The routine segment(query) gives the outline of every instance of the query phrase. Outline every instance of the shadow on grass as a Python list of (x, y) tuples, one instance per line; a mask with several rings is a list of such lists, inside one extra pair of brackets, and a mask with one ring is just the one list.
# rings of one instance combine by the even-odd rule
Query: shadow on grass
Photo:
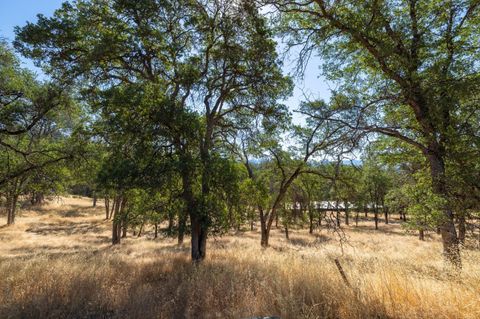
[[(271, 264), (260, 263), (256, 260), (220, 259), (208, 259), (200, 264), (193, 264), (187, 257), (168, 254), (172, 249), (176, 251), (176, 247), (161, 247), (158, 252), (165, 256), (150, 262), (139, 262), (110, 254), (108, 249), (78, 265), (79, 259), (67, 257), (61, 261), (44, 260), (31, 269), (33, 277), (26, 273), (18, 275), (8, 290), (5, 281), (0, 283), (0, 289), (7, 293), (0, 297), (0, 317), (5, 318), (248, 318), (262, 316), (280, 316), (284, 319), (304, 317), (307, 309), (313, 318), (335, 318), (348, 309), (350, 317), (387, 318), (385, 311), (378, 301), (365, 302), (357, 299), (353, 293), (334, 279), (319, 277), (317, 282), (308, 281), (307, 277), (295, 277), (294, 281), (286, 279), (282, 268)], [(14, 269), (1, 269), (8, 272)]]
[(293, 236), (289, 239), (289, 243), (296, 246), (309, 247), (314, 247), (320, 244), (322, 244), (328, 242), (332, 240), (331, 238), (325, 235), (319, 234), (315, 234), (315, 236), (309, 237), (293, 237)]
[(105, 227), (99, 222), (72, 222), (64, 221), (66, 222), (54, 223), (36, 223), (30, 228), (26, 229), (26, 232), (31, 232), (40, 235), (72, 235), (92, 233), (101, 233), (105, 231)]

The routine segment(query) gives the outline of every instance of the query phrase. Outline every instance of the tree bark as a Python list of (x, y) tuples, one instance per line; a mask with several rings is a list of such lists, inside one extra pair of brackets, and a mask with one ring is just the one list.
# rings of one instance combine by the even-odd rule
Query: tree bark
[(261, 236), (261, 245), (264, 249), (265, 248), (269, 246), (269, 233), (267, 224), (266, 217), (263, 211), (263, 209), (260, 209), (260, 216)]
[(19, 194), (18, 196), (17, 191), (17, 182), (16, 180), (13, 188), (7, 195), (7, 200), (6, 204), (7, 210), (7, 225), (11, 225), (15, 224), (16, 211)]
[(123, 202), (120, 196), (117, 196), (114, 201), (114, 204), (112, 208), (113, 212), (112, 219), (113, 219), (112, 226), (112, 243), (113, 245), (120, 244), (121, 236), (120, 237), (121, 227), (121, 221), (120, 210), (120, 206), (121, 202)]
[(458, 239), (461, 244), (464, 244), (465, 242), (466, 230), (466, 222), (465, 215), (462, 213), (457, 217), (458, 221)]
[(193, 261), (199, 261), (203, 260), (206, 256), (206, 248), (207, 230), (204, 224), (197, 216), (191, 216), (191, 257)]
[(382, 208), (384, 213), (385, 223), (385, 224), (389, 224), (388, 211), (388, 209), (383, 205), (385, 204), (382, 204)]

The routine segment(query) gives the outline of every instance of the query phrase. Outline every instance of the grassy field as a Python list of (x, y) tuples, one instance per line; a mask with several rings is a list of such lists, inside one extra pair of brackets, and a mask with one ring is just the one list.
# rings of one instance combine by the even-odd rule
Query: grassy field
[[(430, 233), (425, 242), (419, 241), (415, 234), (408, 234), (396, 223), (380, 226), (380, 231), (374, 231), (372, 222), (362, 222), (357, 226), (344, 227), (348, 242), (339, 241), (338, 236), (323, 229), (310, 236), (305, 230), (292, 230), (288, 242), (281, 230), (273, 230), (270, 249), (260, 248), (258, 231), (250, 231), (209, 239), (206, 261), (198, 266), (189, 262), (189, 245), (178, 247), (174, 238), (153, 238), (152, 229), (148, 228), (141, 238), (128, 238), (115, 248), (110, 245), (110, 221), (105, 221), (103, 207), (91, 208), (91, 200), (76, 198), (61, 198), (32, 211), (22, 210), (14, 226), (0, 228), (0, 318), (245, 318), (257, 316), (276, 315), (283, 319), (294, 318), (480, 318), (480, 251), (463, 249), (464, 266), (461, 275), (445, 275), (441, 252), (441, 245), (436, 235)], [(335, 257), (342, 264), (351, 287), (344, 283), (334, 262)]]

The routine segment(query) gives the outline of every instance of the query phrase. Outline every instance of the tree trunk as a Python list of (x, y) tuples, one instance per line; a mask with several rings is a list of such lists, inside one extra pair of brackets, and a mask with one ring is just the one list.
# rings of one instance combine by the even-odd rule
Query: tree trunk
[(466, 228), (466, 222), (465, 215), (463, 214), (459, 214), (458, 218), (457, 216), (458, 222), (458, 239), (461, 244), (464, 244), (465, 242)]
[(203, 260), (206, 256), (206, 248), (207, 230), (204, 224), (195, 216), (190, 216), (191, 220), (191, 257), (193, 261), (199, 261)]
[(288, 223), (285, 223), (284, 227), (285, 229), (285, 235), (287, 240), (289, 240), (289, 234)]
[(269, 246), (269, 232), (267, 228), (267, 224), (266, 217), (261, 209), (260, 213), (260, 217), (261, 235), (261, 246), (265, 248)]
[[(439, 224), (440, 231), (442, 239), (444, 257), (455, 266), (461, 268), (461, 259), (457, 234), (455, 229), (453, 212), (452, 211), (448, 204), (443, 210), (443, 217)], [(428, 155), (434, 194), (435, 193), (448, 201), (448, 194), (445, 179), (445, 165), (442, 157), (438, 155), (438, 152), (429, 152)]]
[(41, 205), (44, 201), (44, 194), (40, 192), (36, 192), (35, 195), (35, 205)]
[(116, 204), (118, 200), (118, 196), (117, 196), (115, 197), (114, 197), (112, 206), (110, 212), (109, 219), (112, 218), (113, 218), (114, 212), (114, 210), (116, 206)]
[(158, 236), (158, 224), (156, 221), (155, 226), (154, 238), (156, 239)]
[(95, 192), (93, 192), (93, 207), (95, 208), (97, 204), (97, 196)]
[(312, 209), (309, 208), (309, 233), (312, 234), (313, 232), (314, 225), (313, 220), (314, 218)]
[(356, 210), (355, 219), (355, 226), (358, 226), (359, 214), (358, 210)]
[(110, 201), (108, 197), (105, 197), (105, 206), (106, 220), (110, 219), (109, 218), (109, 209)]
[(113, 204), (112, 210), (114, 210), (112, 217), (113, 220), (112, 225), (112, 243), (113, 245), (120, 244), (121, 220), (121, 216), (119, 216), (120, 208), (121, 201), (122, 201), (120, 196), (117, 196), (114, 201), (114, 206)]
[(7, 225), (11, 225), (13, 223), (11, 219), (12, 215), (11, 217), (12, 200), (11, 195), (8, 193), (7, 192), (6, 199), (6, 204), (5, 208), (7, 215)]
[(269, 246), (269, 234), (266, 229), (265, 230), (262, 226), (261, 233), (261, 245), (264, 249), (265, 248)]
[(421, 228), (419, 230), (419, 239), (422, 241), (424, 241), (424, 230), (425, 229)]
[(6, 202), (7, 208), (7, 225), (11, 225), (15, 224), (16, 210), (17, 206), (18, 196), (16, 193), (16, 188), (15, 186), (15, 190), (11, 191), (7, 196), (7, 204)]
[(349, 208), (347, 202), (345, 202), (345, 224), (348, 225), (349, 225)]
[(376, 204), (375, 203), (374, 210), (374, 218), (375, 226), (375, 230), (378, 230), (378, 209)]
[(142, 231), (144, 226), (144, 222), (143, 221), (139, 229), (139, 231), (137, 237), (137, 238), (141, 237)]
[(341, 227), (340, 218), (340, 210), (338, 204), (339, 204), (337, 200), (336, 205), (336, 223), (337, 227), (341, 228), (339, 227)]
[(125, 218), (122, 218), (122, 236), (120, 237), (125, 238), (127, 237), (127, 231), (128, 229), (127, 224)]

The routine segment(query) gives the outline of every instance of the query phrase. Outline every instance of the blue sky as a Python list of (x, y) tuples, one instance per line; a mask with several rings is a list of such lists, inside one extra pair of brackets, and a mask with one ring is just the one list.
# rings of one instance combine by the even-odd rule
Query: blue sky
[[(16, 25), (23, 26), (28, 21), (36, 21), (36, 14), (43, 14), (47, 16), (52, 15), (55, 9), (59, 8), (64, 0), (0, 0), (0, 37), (6, 38), (10, 42), (14, 40), (14, 34), (13, 30)], [(329, 90), (329, 86), (323, 78), (318, 76), (320, 73), (319, 67), (321, 60), (317, 57), (312, 57), (309, 64), (306, 69), (305, 75), (303, 79), (295, 79), (295, 90), (293, 95), (286, 103), (292, 111), (299, 105), (301, 101), (306, 99), (305, 96), (309, 99), (321, 98), (328, 100), (330, 95)], [(284, 68), (285, 73), (290, 73), (294, 70), (295, 62), (291, 59), (285, 61)], [(41, 75), (41, 71), (35, 68), (32, 62), (22, 58), (24, 66), (34, 70)], [(293, 115), (296, 123), (302, 122), (302, 118), (297, 115)], [(294, 53), (290, 57), (295, 58)]]

